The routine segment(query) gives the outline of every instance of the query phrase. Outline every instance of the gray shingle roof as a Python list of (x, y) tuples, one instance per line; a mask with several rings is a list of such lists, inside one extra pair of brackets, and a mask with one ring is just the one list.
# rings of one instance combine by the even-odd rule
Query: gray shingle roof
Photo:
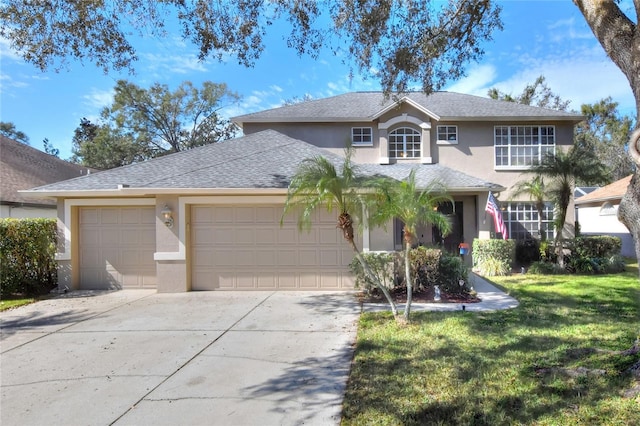
[[(96, 173), (86, 176), (35, 188), (33, 192), (61, 193), (75, 191), (118, 190), (118, 185), (127, 185), (132, 188), (193, 189), (201, 188), (206, 189), (227, 188), (231, 189), (286, 188), (301, 161), (321, 154), (339, 167), (344, 160), (340, 156), (272, 130), (266, 130), (243, 137), (213, 144), (131, 165)], [(418, 182), (423, 185), (433, 179), (438, 179), (449, 188), (481, 190), (500, 186), (464, 174), (440, 165), (386, 165), (362, 164), (362, 173), (369, 175), (385, 175), (399, 179), (405, 178), (413, 167), (418, 166)]]
[(16, 191), (28, 189), (32, 187), (69, 179), (87, 173), (87, 168), (60, 159), (32, 147), (0, 135), (0, 200), (4, 203), (19, 203), (55, 205), (55, 201), (48, 199), (33, 200)]
[[(580, 121), (584, 118), (578, 114), (490, 99), (471, 95), (449, 92), (435, 92), (429, 95), (419, 92), (413, 92), (400, 96), (400, 100), (405, 96), (438, 116), (443, 120), (501, 119), (508, 120), (520, 119), (559, 120)], [(353, 92), (327, 98), (309, 101), (235, 117), (231, 120), (237, 123), (283, 121), (289, 122), (328, 121), (350, 121), (373, 120), (377, 113), (396, 102), (393, 98), (385, 99), (382, 92)]]

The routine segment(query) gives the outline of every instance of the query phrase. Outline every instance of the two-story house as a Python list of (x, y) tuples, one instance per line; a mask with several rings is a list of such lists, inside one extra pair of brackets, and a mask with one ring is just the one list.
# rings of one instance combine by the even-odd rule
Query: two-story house
[[(348, 267), (353, 255), (335, 226), (336, 215), (318, 210), (311, 232), (298, 231), (295, 214), (281, 218), (289, 182), (301, 161), (321, 154), (339, 166), (347, 142), (356, 149), (355, 160), (364, 174), (404, 179), (415, 168), (420, 186), (437, 180), (446, 186), (455, 203), (438, 207), (452, 218), (454, 232), (444, 238), (428, 226), (419, 231), (420, 244), (442, 244), (446, 249), (456, 250), (460, 241), (491, 237), (494, 232), (491, 216), (484, 212), (489, 190), (499, 197), (511, 237), (522, 239), (538, 233), (535, 207), (528, 200), (509, 201), (509, 188), (546, 152), (569, 148), (573, 141), (573, 126), (583, 118), (579, 115), (455, 93), (439, 92), (428, 95), (413, 93), (387, 99), (380, 92), (363, 92), (310, 101), (240, 116), (233, 119), (244, 131), (243, 137), (35, 189), (30, 194), (57, 198), (62, 235), (59, 253), (61, 287), (92, 288), (155, 287), (159, 292), (220, 289), (352, 289), (353, 282)], [(400, 247), (402, 224), (394, 221), (385, 228), (364, 228), (357, 242), (364, 251), (386, 251)]]

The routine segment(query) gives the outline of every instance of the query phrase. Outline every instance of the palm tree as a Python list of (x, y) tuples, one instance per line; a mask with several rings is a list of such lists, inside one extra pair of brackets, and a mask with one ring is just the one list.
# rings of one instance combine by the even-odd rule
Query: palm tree
[(577, 181), (583, 184), (601, 183), (605, 178), (605, 169), (593, 152), (575, 145), (566, 152), (548, 153), (539, 164), (533, 166), (531, 171), (537, 174), (551, 179), (551, 183), (547, 189), (547, 193), (555, 205), (554, 225), (555, 229), (555, 243), (559, 265), (563, 264), (561, 249), (562, 234), (570, 201)]
[(438, 183), (433, 183), (422, 189), (417, 188), (415, 177), (415, 170), (412, 170), (407, 179), (403, 181), (384, 179), (378, 181), (376, 194), (373, 200), (372, 214), (370, 218), (371, 223), (377, 225), (385, 224), (396, 217), (404, 223), (405, 267), (405, 273), (407, 289), (407, 298), (404, 313), (405, 322), (409, 320), (412, 298), (413, 287), (410, 272), (410, 265), (409, 252), (415, 241), (417, 227), (421, 224), (433, 224), (444, 234), (450, 233), (452, 225), (445, 215), (437, 211), (438, 204), (442, 202), (453, 202), (452, 198), (445, 194), (443, 186)]
[(394, 318), (398, 317), (397, 309), (389, 290), (385, 287), (371, 270), (362, 255), (354, 239), (354, 218), (362, 223), (362, 217), (365, 206), (366, 188), (368, 180), (357, 175), (357, 168), (352, 162), (353, 150), (350, 146), (345, 151), (345, 158), (339, 171), (333, 163), (323, 156), (317, 156), (303, 161), (292, 178), (289, 187), (281, 224), (286, 214), (296, 207), (301, 209), (298, 220), (299, 230), (310, 229), (312, 212), (319, 208), (325, 208), (330, 212), (335, 208), (338, 212), (337, 227), (342, 230), (343, 236), (354, 252), (355, 256), (362, 266), (367, 277), (386, 297), (390, 305)]
[(530, 200), (533, 201), (538, 213), (538, 230), (541, 242), (546, 239), (546, 230), (543, 230), (543, 226), (542, 224), (546, 193), (545, 188), (544, 180), (542, 176), (538, 175), (531, 180), (523, 180), (516, 183), (513, 188), (511, 195), (512, 200), (522, 195), (528, 195)]

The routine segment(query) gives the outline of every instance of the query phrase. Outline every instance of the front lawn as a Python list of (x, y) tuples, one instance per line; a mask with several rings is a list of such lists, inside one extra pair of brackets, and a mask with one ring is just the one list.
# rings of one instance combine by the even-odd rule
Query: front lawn
[(34, 298), (14, 297), (9, 298), (0, 300), (0, 312), (6, 310), (14, 308), (32, 303), (37, 300)]
[(382, 425), (496, 425), (529, 424), (541, 425), (592, 424), (621, 425), (640, 424), (640, 396), (624, 397), (625, 392), (638, 384), (626, 370), (640, 359), (640, 354), (626, 355), (622, 352), (632, 346), (640, 331), (640, 287), (636, 263), (625, 274), (592, 276), (563, 275), (559, 276), (516, 275), (492, 279), (520, 301), (520, 307), (511, 310), (489, 313), (451, 312), (414, 312), (411, 326), (398, 326), (388, 313), (368, 313), (361, 316), (355, 357), (343, 407), (343, 425), (377, 424)]

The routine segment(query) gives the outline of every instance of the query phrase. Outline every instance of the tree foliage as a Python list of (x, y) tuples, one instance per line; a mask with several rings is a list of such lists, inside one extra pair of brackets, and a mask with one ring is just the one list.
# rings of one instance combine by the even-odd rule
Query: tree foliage
[(239, 96), (228, 90), (226, 85), (205, 81), (201, 89), (195, 88), (191, 82), (183, 82), (175, 91), (171, 91), (167, 86), (156, 83), (147, 90), (124, 80), (119, 80), (115, 87), (113, 104), (102, 111), (101, 117), (103, 124), (97, 125), (83, 118), (74, 135), (73, 144), (74, 160), (86, 166), (105, 169), (142, 161), (169, 153), (182, 151), (233, 137), (237, 129), (235, 125), (218, 114), (221, 109), (239, 100)]
[(359, 175), (358, 169), (352, 160), (354, 152), (353, 147), (347, 147), (342, 164), (338, 167), (331, 161), (325, 157), (319, 156), (307, 159), (300, 164), (290, 182), (281, 223), (286, 215), (295, 210), (298, 215), (298, 225), (300, 230), (309, 229), (312, 224), (312, 213), (318, 209), (337, 210), (337, 226), (342, 232), (345, 240), (353, 250), (355, 257), (362, 267), (366, 276), (385, 296), (390, 305), (394, 317), (398, 319), (398, 312), (394, 301), (386, 287), (372, 270), (363, 256), (354, 239), (354, 220), (362, 224), (362, 217), (367, 201), (363, 190), (370, 186), (369, 180)]
[(576, 143), (584, 145), (585, 149), (594, 151), (605, 166), (609, 178), (606, 184), (622, 179), (635, 171), (634, 163), (628, 153), (628, 144), (633, 125), (633, 119), (628, 116), (621, 116), (617, 109), (618, 103), (613, 101), (610, 96), (593, 104), (582, 104), (581, 113), (587, 118), (576, 127)]
[[(548, 177), (549, 182), (545, 188), (546, 193), (554, 203), (555, 208), (554, 221), (556, 246), (560, 249), (560, 244), (568, 210), (577, 181), (587, 185), (601, 183), (604, 178), (605, 170), (602, 164), (592, 151), (583, 149), (578, 145), (574, 145), (566, 152), (560, 150), (554, 154), (549, 152), (539, 164), (532, 166), (531, 171), (543, 177)], [(562, 256), (559, 256), (559, 261), (562, 262)]]
[(571, 101), (561, 99), (559, 95), (553, 93), (549, 86), (547, 85), (545, 77), (541, 75), (531, 84), (527, 84), (520, 94), (514, 96), (501, 91), (496, 88), (489, 88), (487, 95), (493, 99), (514, 102), (522, 104), (563, 111), (567, 111)]
[(451, 0), (447, 2), (416, 0), (347, 0), (252, 1), (116, 0), (111, 1), (93, 0), (74, 1), (58, 0), (27, 2), (20, 0), (5, 0), (0, 6), (0, 36), (9, 40), (13, 49), (27, 61), (42, 69), (65, 68), (69, 59), (78, 59), (92, 62), (106, 72), (112, 69), (133, 69), (137, 56), (132, 37), (144, 34), (163, 36), (167, 34), (172, 20), (177, 20), (182, 36), (196, 45), (201, 60), (213, 58), (221, 61), (226, 54), (233, 54), (240, 64), (251, 66), (259, 59), (265, 47), (264, 42), (268, 29), (275, 23), (286, 23), (291, 30), (285, 42), (298, 53), (317, 57), (325, 47), (333, 53), (347, 58), (361, 73), (374, 76), (380, 80), (385, 91), (404, 91), (417, 81), (427, 93), (442, 87), (445, 82), (463, 76), (467, 62), (478, 60), (483, 54), (480, 43), (491, 38), (492, 30), (503, 28), (499, 16), (500, 8), (490, 0)]
[(24, 132), (17, 130), (15, 124), (11, 122), (0, 122), (0, 134), (4, 136), (19, 142), (29, 145), (29, 138)]
[(404, 258), (405, 262), (405, 275), (407, 290), (407, 298), (404, 313), (404, 320), (409, 321), (412, 301), (413, 281), (410, 265), (410, 250), (416, 240), (417, 227), (421, 224), (433, 224), (445, 235), (451, 231), (452, 225), (445, 215), (436, 210), (439, 203), (453, 203), (453, 199), (446, 194), (446, 189), (438, 182), (434, 182), (424, 188), (419, 188), (415, 176), (415, 170), (412, 170), (408, 177), (402, 181), (391, 179), (381, 179), (376, 186), (376, 193), (368, 209), (371, 213), (370, 222), (375, 225), (384, 225), (395, 218), (400, 219), (403, 223), (404, 242), (405, 250)]

